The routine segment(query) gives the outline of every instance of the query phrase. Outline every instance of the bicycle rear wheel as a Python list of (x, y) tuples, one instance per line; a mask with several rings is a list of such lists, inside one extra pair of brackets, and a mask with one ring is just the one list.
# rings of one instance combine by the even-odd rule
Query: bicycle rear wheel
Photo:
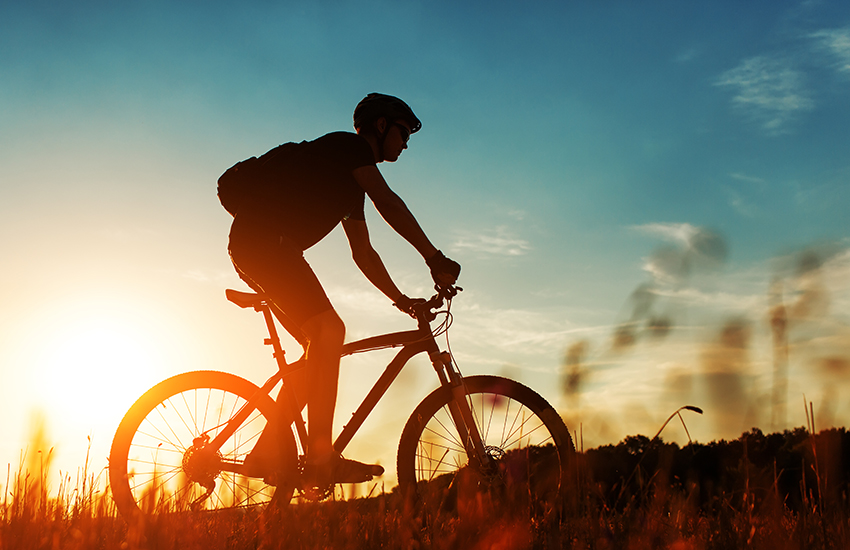
[(257, 386), (235, 375), (212, 371), (197, 371), (177, 375), (156, 385), (139, 398), (123, 418), (114, 437), (109, 459), (109, 478), (114, 499), (120, 513), (128, 520), (140, 512), (145, 514), (237, 508), (265, 508), (272, 505), (289, 503), (294, 487), (269, 485), (263, 480), (228, 471), (229, 467), (242, 463), (264, 430), (278, 429), (282, 452), (281, 463), (296, 471), (297, 455), (293, 433), (289, 427), (279, 427), (275, 402), (266, 394), (258, 394), (256, 407), (219, 449), (212, 451), (205, 447), (259, 390)]
[(468, 402), (490, 461), (487, 467), (478, 467), (471, 464), (449, 410), (453, 398), (450, 389), (442, 387), (429, 394), (415, 410), (405, 426), (398, 448), (397, 468), (400, 488), (404, 495), (412, 495), (422, 503), (439, 504), (445, 508), (447, 498), (472, 497), (483, 489), (491, 493), (499, 504), (544, 512), (559, 506), (569, 489), (569, 469), (575, 453), (571, 437), (561, 417), (539, 394), (515, 381), (495, 376), (474, 376), (464, 378)]

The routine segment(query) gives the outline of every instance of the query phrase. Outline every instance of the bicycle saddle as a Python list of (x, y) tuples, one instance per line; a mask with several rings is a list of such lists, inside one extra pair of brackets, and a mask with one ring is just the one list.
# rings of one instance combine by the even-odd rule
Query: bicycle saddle
[(257, 293), (237, 291), (233, 289), (226, 289), (225, 293), (227, 299), (236, 305), (242, 308), (257, 308), (265, 303), (265, 296)]

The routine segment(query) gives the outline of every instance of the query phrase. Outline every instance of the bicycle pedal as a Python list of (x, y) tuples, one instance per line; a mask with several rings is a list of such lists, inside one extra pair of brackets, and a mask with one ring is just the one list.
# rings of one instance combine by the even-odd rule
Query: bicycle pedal
[(371, 481), (374, 477), (381, 476), (384, 472), (384, 467), (375, 464), (371, 465), (363, 464), (361, 468), (348, 471), (344, 470), (334, 474), (335, 483), (361, 483)]

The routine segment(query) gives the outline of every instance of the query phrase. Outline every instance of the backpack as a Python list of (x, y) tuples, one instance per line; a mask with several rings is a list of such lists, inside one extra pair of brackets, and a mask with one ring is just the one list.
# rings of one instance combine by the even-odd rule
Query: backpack
[(219, 177), (217, 191), (218, 197), (222, 205), (228, 213), (235, 217), (241, 204), (255, 191), (259, 184), (262, 162), (255, 156), (237, 163), (228, 169)]
[(218, 180), (218, 196), (222, 205), (231, 215), (235, 217), (241, 204), (256, 193), (271, 179), (272, 173), (283, 173), (297, 158), (296, 152), (298, 145), (294, 143), (286, 143), (271, 150), (260, 157), (254, 157), (238, 162), (223, 173)]

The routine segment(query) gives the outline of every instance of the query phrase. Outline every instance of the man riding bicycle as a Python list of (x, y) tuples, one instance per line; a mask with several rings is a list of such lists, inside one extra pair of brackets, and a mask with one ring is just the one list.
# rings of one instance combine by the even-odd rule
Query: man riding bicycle
[(406, 147), (410, 136), (421, 128), (421, 123), (407, 104), (393, 96), (371, 93), (358, 104), (353, 115), (356, 133), (334, 132), (308, 142), (283, 145), (260, 157), (264, 182), (240, 203), (230, 230), (229, 253), (239, 275), (252, 288), (265, 294), (281, 323), (305, 346), (309, 435), (305, 476), (317, 484), (364, 481), (383, 472), (382, 467), (341, 458), (332, 447), (332, 426), (338, 388), (340, 357), (346, 329), (302, 253), (325, 237), (341, 221), (356, 264), (373, 285), (386, 295), (398, 309), (409, 313), (416, 300), (407, 297), (396, 286), (370, 242), (364, 211), (366, 194), (389, 225), (424, 257), (436, 285), (454, 285), (461, 266), (443, 255), (428, 238), (401, 198), (390, 189), (376, 165), (381, 162), (395, 162)]

